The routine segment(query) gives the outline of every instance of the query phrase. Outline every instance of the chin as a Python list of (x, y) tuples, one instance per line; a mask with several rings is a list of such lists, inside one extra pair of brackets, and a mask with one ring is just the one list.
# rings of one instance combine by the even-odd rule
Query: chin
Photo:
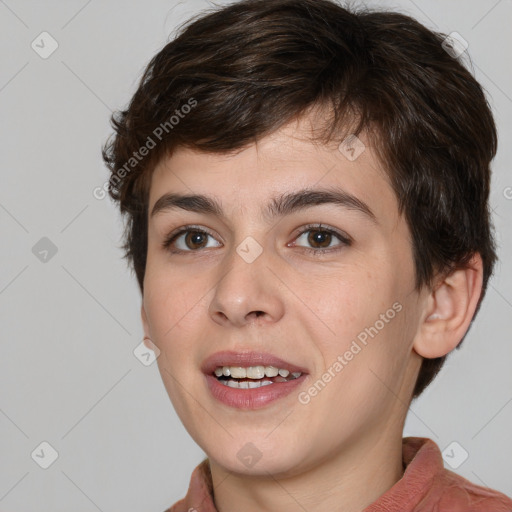
[[(211, 450), (205, 450), (205, 453), (209, 453), (208, 457), (221, 467), (228, 471), (245, 475), (268, 477), (270, 475), (277, 477), (278, 475), (289, 476), (302, 472), (299, 465), (305, 458), (293, 447), (288, 447), (280, 442), (271, 443), (268, 438), (260, 443), (254, 437), (252, 441), (246, 437), (243, 441), (230, 440), (230, 447), (224, 447), (217, 445)], [(261, 448), (262, 443), (265, 442), (265, 447)]]

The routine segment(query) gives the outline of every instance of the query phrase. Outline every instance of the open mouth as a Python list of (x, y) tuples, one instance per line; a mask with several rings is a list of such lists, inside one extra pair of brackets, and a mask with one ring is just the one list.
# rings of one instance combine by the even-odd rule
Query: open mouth
[(242, 410), (254, 410), (264, 408), (272, 403), (291, 395), (298, 387), (302, 386), (309, 375), (307, 368), (285, 360), (272, 354), (247, 350), (235, 351), (222, 351), (211, 355), (202, 364), (201, 369), (206, 378), (206, 384), (212, 396), (219, 402), (230, 407)]
[(278, 368), (274, 366), (252, 366), (248, 367), (232, 366), (220, 366), (215, 369), (213, 374), (222, 385), (237, 389), (253, 389), (278, 383), (282, 383), (297, 379), (302, 375), (302, 372), (292, 372), (285, 368)]

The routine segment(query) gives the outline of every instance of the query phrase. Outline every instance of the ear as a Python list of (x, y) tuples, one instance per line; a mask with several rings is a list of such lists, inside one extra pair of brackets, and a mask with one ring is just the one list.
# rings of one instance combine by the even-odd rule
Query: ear
[(146, 347), (152, 350), (152, 343), (150, 340), (149, 343), (147, 338), (151, 339), (150, 338), (149, 329), (149, 325), (144, 307), (144, 303), (142, 301), (141, 308), (141, 317), (144, 333), (144, 343)]
[(413, 344), (414, 350), (420, 355), (426, 358), (432, 358), (443, 357), (454, 349), (459, 343), (467, 331), (475, 312), (481, 294), (483, 278), (483, 266), (480, 254), (475, 253), (466, 268), (454, 271), (440, 281), (428, 295), (425, 309), (419, 329)]

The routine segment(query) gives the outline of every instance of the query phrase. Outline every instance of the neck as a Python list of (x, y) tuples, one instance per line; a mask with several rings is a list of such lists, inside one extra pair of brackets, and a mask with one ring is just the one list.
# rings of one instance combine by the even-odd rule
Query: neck
[(341, 447), (302, 472), (289, 476), (285, 474), (261, 476), (247, 475), (229, 472), (210, 460), (216, 508), (220, 512), (237, 512), (241, 510), (248, 512), (264, 511), (295, 512), (299, 510), (315, 510), (315, 512), (361, 512), (395, 484), (403, 476), (402, 455), (402, 429), (394, 425), (394, 436), (386, 429), (371, 434), (367, 432), (356, 439), (352, 439)]

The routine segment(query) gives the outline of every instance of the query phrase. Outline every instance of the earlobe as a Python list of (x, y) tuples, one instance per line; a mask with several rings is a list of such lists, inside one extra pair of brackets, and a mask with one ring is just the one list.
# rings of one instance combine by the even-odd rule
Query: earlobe
[(483, 266), (481, 256), (476, 252), (465, 268), (456, 270), (444, 277), (430, 293), (426, 300), (426, 304), (421, 323), (414, 341), (413, 348), (418, 354), (426, 358), (435, 358), (445, 356), (457, 346), (467, 331), (475, 312), (481, 294), (483, 277)]

